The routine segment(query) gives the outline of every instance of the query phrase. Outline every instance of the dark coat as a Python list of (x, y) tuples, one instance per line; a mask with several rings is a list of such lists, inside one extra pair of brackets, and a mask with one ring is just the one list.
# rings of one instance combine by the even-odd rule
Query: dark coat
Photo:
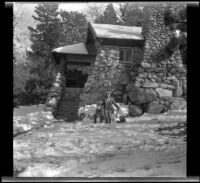
[(114, 110), (113, 104), (117, 109), (118, 111), (120, 109), (118, 105), (116, 103), (112, 97), (111, 98), (109, 102), (107, 99), (107, 98), (102, 101), (102, 103), (104, 110), (110, 110), (113, 114)]

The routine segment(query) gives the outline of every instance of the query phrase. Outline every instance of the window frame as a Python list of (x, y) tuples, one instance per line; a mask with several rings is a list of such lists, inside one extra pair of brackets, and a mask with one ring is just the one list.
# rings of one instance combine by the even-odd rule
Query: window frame
[[(133, 47), (119, 47), (119, 62), (124, 63), (128, 62), (127, 63), (129, 62), (131, 63), (134, 61), (131, 60), (133, 56)], [(127, 57), (128, 57), (127, 54), (128, 56), (127, 52), (130, 51), (131, 50), (130, 58), (128, 60)], [(121, 51), (123, 54), (123, 59), (121, 59)]]

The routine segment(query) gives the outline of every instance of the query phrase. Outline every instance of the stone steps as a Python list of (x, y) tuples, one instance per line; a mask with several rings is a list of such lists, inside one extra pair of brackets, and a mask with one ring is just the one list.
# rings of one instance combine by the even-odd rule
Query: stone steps
[(63, 119), (65, 121), (70, 121), (68, 122), (75, 121), (78, 117), (77, 113), (78, 109), (78, 106), (80, 101), (79, 97), (82, 90), (82, 88), (66, 88), (65, 90), (65, 94), (62, 101), (60, 106), (55, 117), (58, 119)]

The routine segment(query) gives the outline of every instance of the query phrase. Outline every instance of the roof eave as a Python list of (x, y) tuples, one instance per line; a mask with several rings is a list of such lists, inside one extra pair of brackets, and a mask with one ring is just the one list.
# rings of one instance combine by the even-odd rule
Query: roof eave
[(136, 39), (126, 38), (118, 38), (114, 37), (116, 38), (108, 37), (103, 37), (99, 36), (96, 38), (101, 39), (112, 39), (125, 40), (131, 40), (136, 41), (134, 40), (139, 40), (143, 41), (144, 39), (142, 35), (141, 38)]

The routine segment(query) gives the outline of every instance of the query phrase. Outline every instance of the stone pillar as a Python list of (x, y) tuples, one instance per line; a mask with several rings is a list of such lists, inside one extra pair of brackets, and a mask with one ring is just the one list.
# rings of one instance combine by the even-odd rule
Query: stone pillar
[(60, 62), (57, 68), (58, 71), (55, 79), (50, 90), (49, 95), (48, 93), (46, 104), (45, 103), (46, 109), (47, 111), (51, 111), (54, 117), (62, 100), (65, 90), (66, 83), (65, 74), (65, 57), (62, 57)]
[[(186, 70), (183, 65), (181, 55), (177, 46), (171, 53), (167, 50), (172, 41), (174, 37), (174, 32), (165, 24), (165, 20), (164, 18), (166, 10), (166, 6), (162, 6), (160, 7), (154, 7), (148, 8), (148, 11), (143, 11), (148, 13), (146, 19), (143, 23), (143, 33), (142, 33), (145, 38), (144, 55), (142, 62), (134, 68), (135, 76), (133, 80), (133, 84), (129, 87), (129, 91), (128, 95), (134, 105), (151, 105), (151, 101), (154, 108), (157, 101), (160, 113), (160, 104), (162, 104), (168, 108), (175, 97), (182, 97), (185, 92), (186, 94)], [(143, 107), (143, 111), (144, 110), (152, 109), (152, 107)], [(173, 6), (172, 10), (177, 13), (178, 9)]]
[(96, 103), (98, 99), (102, 98), (106, 91), (111, 90), (113, 90), (113, 85), (118, 77), (119, 77), (119, 73), (117, 72), (117, 68), (119, 61), (119, 51), (117, 47), (109, 47), (103, 46), (99, 48), (97, 56), (92, 70), (90, 75), (89, 75), (83, 91), (83, 92), (80, 97), (83, 104), (89, 104)]
[(132, 68), (134, 68), (134, 64), (135, 64), (141, 60), (142, 52), (141, 48), (134, 48), (134, 57), (133, 64), (129, 64), (121, 62), (119, 62), (119, 49), (118, 47), (106, 46), (101, 46), (98, 51), (98, 53), (94, 64), (90, 74), (86, 83), (82, 95), (81, 93), (81, 98), (82, 104), (89, 104), (96, 103), (97, 99), (101, 98), (105, 95), (106, 91), (111, 90), (114, 98), (115, 98), (117, 102), (122, 102), (126, 103), (127, 101), (127, 97), (126, 86), (130, 83), (132, 82), (132, 78), (134, 77), (134, 72), (132, 72)]

